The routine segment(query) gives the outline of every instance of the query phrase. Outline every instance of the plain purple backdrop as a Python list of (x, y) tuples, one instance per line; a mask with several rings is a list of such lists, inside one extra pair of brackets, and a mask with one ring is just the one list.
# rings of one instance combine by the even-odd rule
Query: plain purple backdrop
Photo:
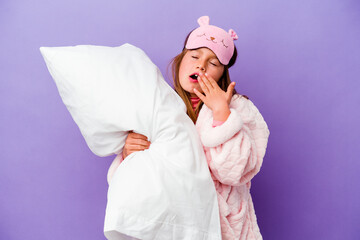
[(259, 109), (270, 129), (269, 143), (260, 173), (253, 179), (251, 191), (261, 232), (264, 238), (272, 240), (335, 239), (360, 239), (360, 186), (359, 120), (360, 86), (360, 2), (353, 0), (288, 1), (284, 0), (190, 1), (87, 1), (83, 0), (37, 1), (1, 0), (0, 5), (0, 160), (0, 239), (9, 240), (27, 239), (31, 240), (48, 239), (104, 239), (103, 230), (107, 191), (106, 172), (114, 156), (101, 158), (92, 154), (62, 101), (39, 51), (39, 46), (64, 46), (84, 44), (118, 46), (128, 42), (143, 49), (160, 69), (169, 82), (166, 72), (169, 61), (182, 50), (184, 40), (187, 34), (198, 25), (196, 19), (203, 15), (210, 15), (210, 22), (227, 30), (233, 28), (240, 38), (235, 42), (239, 53), (237, 62), (229, 72), (238, 92), (247, 95)]

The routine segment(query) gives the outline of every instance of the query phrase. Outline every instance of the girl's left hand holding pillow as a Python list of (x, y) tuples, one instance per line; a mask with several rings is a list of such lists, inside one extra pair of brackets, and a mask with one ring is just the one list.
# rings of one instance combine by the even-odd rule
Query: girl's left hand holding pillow
[(129, 155), (134, 152), (140, 151), (144, 151), (144, 150), (149, 148), (151, 143), (146, 136), (141, 134), (130, 131), (126, 139), (124, 147), (122, 154), (123, 159), (124, 159)]
[(235, 86), (235, 82), (232, 82), (228, 87), (226, 92), (221, 89), (213, 78), (206, 73), (200, 73), (198, 79), (200, 86), (205, 94), (204, 95), (194, 88), (194, 92), (204, 103), (209, 108), (213, 111), (213, 116), (214, 120), (225, 121), (230, 114), (229, 105), (233, 94), (233, 90)]

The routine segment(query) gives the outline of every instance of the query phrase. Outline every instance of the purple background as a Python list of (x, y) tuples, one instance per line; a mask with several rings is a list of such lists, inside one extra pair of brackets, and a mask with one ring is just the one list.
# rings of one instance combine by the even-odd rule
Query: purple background
[(63, 46), (85, 44), (115, 46), (128, 42), (142, 48), (165, 75), (167, 64), (182, 48), (185, 37), (197, 24), (197, 17), (209, 14), (211, 23), (226, 29), (233, 28), (240, 38), (235, 42), (239, 53), (238, 61), (230, 72), (238, 92), (249, 96), (261, 112), (270, 129), (269, 144), (260, 173), (253, 179), (251, 191), (261, 232), (265, 239), (287, 240), (304, 239), (360, 239), (360, 186), (359, 120), (360, 58), (360, 2), (355, 0), (299, 1), (260, 0), (238, 1), (90, 1), (86, 0), (36, 1), (2, 0), (0, 4), (0, 160), (0, 239), (88, 239), (104, 239), (103, 230), (107, 191), (106, 172), (114, 156), (101, 158), (91, 153), (60, 97), (39, 51), (39, 46)]

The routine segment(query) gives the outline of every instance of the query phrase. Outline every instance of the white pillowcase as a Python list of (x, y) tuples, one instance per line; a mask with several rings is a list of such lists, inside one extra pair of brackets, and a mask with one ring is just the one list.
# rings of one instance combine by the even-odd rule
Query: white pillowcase
[[(119, 153), (123, 146), (128, 131), (134, 129), (147, 136), (153, 136), (152, 131), (156, 130), (149, 126), (152, 122), (156, 105), (162, 109), (178, 106), (182, 107), (183, 103), (173, 94), (168, 94), (172, 90), (163, 80), (160, 72), (143, 51), (129, 44), (125, 44), (120, 47), (112, 47), (85, 45), (62, 47), (41, 47), (40, 50), (46, 62), (48, 68), (57, 86), (62, 99), (78, 126), (90, 149), (98, 156), (106, 156)], [(154, 97), (155, 91), (160, 91), (172, 98), (170, 103), (162, 107), (165, 102), (160, 102)]]
[(109, 239), (126, 239), (125, 235), (142, 239), (221, 239), (221, 234), (217, 198), (213, 182), (210, 175), (201, 143), (194, 124), (186, 114), (186, 108), (180, 97), (175, 92), (164, 80), (159, 70), (151, 61), (142, 50), (129, 44), (116, 47), (84, 45), (62, 47), (41, 47), (40, 50), (46, 62), (49, 71), (54, 79), (62, 99), (85, 139), (90, 149), (98, 156), (105, 156), (121, 153), (128, 130), (146, 135), (151, 144), (149, 149), (131, 154), (120, 164), (110, 181), (104, 228), (105, 236)]

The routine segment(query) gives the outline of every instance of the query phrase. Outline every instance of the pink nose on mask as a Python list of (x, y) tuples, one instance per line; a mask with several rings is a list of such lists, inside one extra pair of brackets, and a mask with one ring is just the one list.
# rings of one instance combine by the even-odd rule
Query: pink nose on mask
[(234, 43), (233, 41), (238, 39), (238, 37), (234, 30), (231, 29), (227, 32), (221, 28), (213, 25), (209, 25), (209, 16), (202, 16), (197, 20), (200, 26), (193, 31), (191, 33), (186, 44), (185, 48), (190, 49), (194, 49), (202, 47), (206, 47), (212, 50), (216, 55), (219, 60), (223, 65), (227, 65), (233, 55), (234, 51)]

